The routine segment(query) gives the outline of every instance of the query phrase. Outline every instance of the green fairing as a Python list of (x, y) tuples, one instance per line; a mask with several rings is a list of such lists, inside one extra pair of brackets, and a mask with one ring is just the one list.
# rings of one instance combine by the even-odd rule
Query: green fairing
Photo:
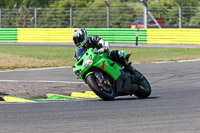
[(95, 72), (92, 72), (94, 71), (90, 72), (85, 76), (85, 79), (91, 74)]
[[(95, 49), (91, 48), (87, 50), (87, 51), (75, 65), (73, 69), (74, 73), (85, 82), (86, 81), (86, 77), (92, 73), (93, 73), (93, 69), (92, 71), (91, 68), (95, 67), (99, 69), (100, 69), (108, 74), (116, 81), (121, 74), (120, 69), (122, 68), (116, 63), (112, 66), (110, 65), (114, 62), (113, 61), (107, 58), (107, 54), (94, 54)], [(90, 55), (92, 56), (92, 60), (93, 62), (90, 66), (86, 67), (83, 67), (84, 63), (89, 59)], [(104, 69), (101, 69), (101, 66), (104, 65), (105, 63), (105, 65)], [(81, 71), (81, 73), (78, 73), (78, 71)]]
[(95, 64), (93, 65), (99, 68), (104, 64), (105, 64), (105, 66), (103, 70), (104, 71), (110, 75), (114, 80), (117, 80), (118, 78), (121, 74), (120, 69), (122, 68), (117, 64), (115, 63), (113, 66), (109, 65), (113, 63), (113, 61), (107, 58), (103, 58), (101, 59)]

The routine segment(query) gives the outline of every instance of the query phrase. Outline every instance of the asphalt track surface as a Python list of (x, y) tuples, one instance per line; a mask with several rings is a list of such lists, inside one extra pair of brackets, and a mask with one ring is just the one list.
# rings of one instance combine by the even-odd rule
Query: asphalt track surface
[[(74, 101), (47, 102), (39, 103), (0, 103), (0, 132), (17, 133), (56, 133), (54, 132), (63, 133), (106, 133), (123, 133), (121, 132), (152, 133), (199, 133), (200, 129), (200, 81), (199, 83), (200, 75), (200, 61), (193, 61), (189, 62), (180, 62), (158, 63), (135, 64), (135, 67), (145, 75), (151, 84), (152, 88), (152, 95), (147, 99), (139, 99), (133, 96), (123, 97), (116, 98), (114, 101), (103, 101), (99, 99)], [(64, 68), (25, 71), (15, 71), (7, 73), (0, 73), (0, 79), (15, 80), (49, 80), (77, 82), (76, 78), (72, 76), (72, 71), (70, 67)], [(14, 77), (9, 75), (11, 73), (15, 75)], [(64, 70), (68, 76), (65, 76)]]

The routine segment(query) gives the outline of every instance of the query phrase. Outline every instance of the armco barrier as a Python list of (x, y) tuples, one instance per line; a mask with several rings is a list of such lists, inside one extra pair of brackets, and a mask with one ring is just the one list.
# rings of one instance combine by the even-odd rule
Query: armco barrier
[(18, 41), (16, 42), (33, 42), (37, 43), (41, 42), (41, 43), (45, 42), (50, 43), (71, 43), (73, 42), (72, 37), (73, 31), (76, 29), (72, 28), (18, 28)]
[(147, 44), (200, 44), (200, 29), (147, 29)]
[[(18, 42), (46, 42), (51, 43), (55, 42), (62, 43), (71, 43), (73, 42), (72, 38), (73, 30), (74, 32), (75, 28), (36, 28), (38, 29), (32, 28), (18, 28)], [(89, 36), (96, 35), (100, 36), (100, 37), (106, 41), (113, 43), (135, 43), (136, 39), (136, 31), (135, 29), (123, 28), (86, 28), (86, 32), (87, 31)], [(139, 33), (139, 43), (146, 43), (146, 30), (142, 29)]]
[(0, 28), (0, 42), (17, 42), (17, 28)]
[[(137, 31), (136, 29), (124, 28), (86, 28), (86, 32), (87, 31), (89, 36), (96, 35), (100, 36), (102, 39), (111, 43), (135, 43), (136, 41), (136, 31)], [(146, 43), (146, 30), (144, 29), (140, 29), (139, 32), (138, 43)]]
[[(73, 32), (76, 28), (14, 28), (6, 29), (8, 28), (4, 28), (0, 29), (0, 42), (19, 42), (38, 43), (73, 43), (72, 36)], [(136, 29), (124, 28), (89, 28), (85, 29), (87, 30), (89, 36), (96, 35), (100, 36), (100, 37), (106, 41), (113, 43), (135, 43), (136, 41)], [(139, 43), (146, 43), (146, 30), (142, 29), (140, 29), (139, 34)]]
[[(43, 43), (41, 42), (48, 43), (73, 43), (72, 36), (73, 32), (76, 28), (1, 28), (0, 31), (0, 42), (24, 42)], [(146, 29), (148, 30), (143, 29), (139, 29), (139, 43), (156, 44), (200, 44), (200, 29)], [(136, 29), (124, 28), (86, 28), (87, 31), (89, 36), (96, 35), (100, 36), (103, 39), (111, 43), (135, 43), (136, 41)]]

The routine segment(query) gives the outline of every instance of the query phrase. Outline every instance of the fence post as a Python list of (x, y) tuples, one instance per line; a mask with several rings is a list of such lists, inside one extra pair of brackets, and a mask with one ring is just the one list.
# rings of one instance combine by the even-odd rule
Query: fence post
[(69, 5), (70, 9), (70, 28), (72, 28), (73, 23), (72, 19), (73, 15), (72, 10), (73, 12), (72, 7), (72, 6), (70, 2), (68, 0), (67, 4)]
[(143, 2), (144, 6), (144, 12), (143, 16), (144, 22), (144, 28), (147, 29), (147, 18), (148, 6), (145, 0), (141, 0), (139, 1)]
[(35, 22), (34, 20), (35, 26), (36, 29), (37, 27), (37, 6), (34, 10), (34, 16), (35, 20), (34, 18)]
[(107, 28), (110, 28), (110, 5), (106, 2), (108, 1), (104, 1), (107, 6)]
[(179, 7), (179, 28), (182, 28), (182, 8), (181, 3), (177, 0), (175, 1), (178, 3)]

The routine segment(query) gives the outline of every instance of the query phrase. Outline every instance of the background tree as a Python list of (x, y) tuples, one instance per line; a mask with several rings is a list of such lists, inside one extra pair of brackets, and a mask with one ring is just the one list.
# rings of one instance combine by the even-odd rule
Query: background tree
[[(34, 27), (34, 8), (37, 7), (37, 21), (38, 27), (42, 27), (46, 28), (50, 27), (54, 28), (69, 28), (69, 18), (70, 20), (69, 11), (69, 5), (67, 4), (67, 0), (0, 0), (0, 3), (2, 11), (2, 27)], [(106, 5), (103, 0), (68, 0), (73, 7), (73, 27), (94, 27), (92, 28), (101, 27), (107, 27), (107, 9)], [(129, 28), (132, 21), (134, 21), (143, 15), (143, 6), (140, 0), (106, 0), (110, 6), (110, 28)], [(165, 25), (178, 27), (178, 5), (175, 0), (147, 0), (149, 7), (149, 9), (155, 17), (159, 17), (159, 16), (165, 20)], [(200, 0), (179, 0), (183, 7), (182, 12), (182, 21), (183, 25), (199, 25), (199, 17), (200, 10), (195, 7), (199, 6)]]

